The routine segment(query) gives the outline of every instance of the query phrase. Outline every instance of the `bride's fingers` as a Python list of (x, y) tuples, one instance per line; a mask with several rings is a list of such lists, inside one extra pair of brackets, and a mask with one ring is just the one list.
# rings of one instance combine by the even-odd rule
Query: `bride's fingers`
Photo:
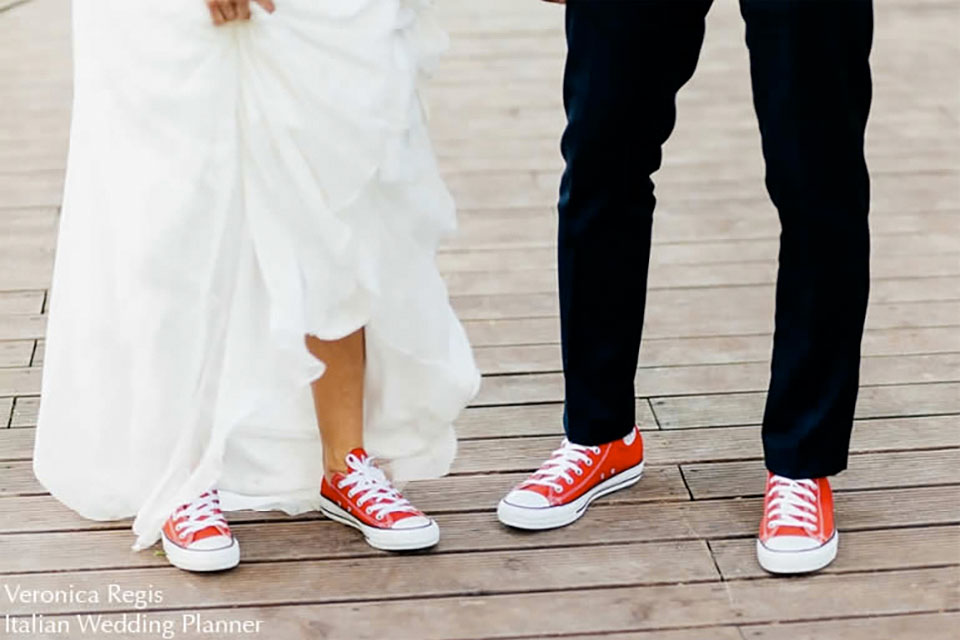
[(219, 0), (219, 4), (221, 11), (226, 19), (229, 21), (237, 19), (238, 16), (234, 0)]
[(273, 13), (275, 10), (275, 5), (273, 0), (253, 0), (269, 13)]
[(225, 23), (226, 19), (221, 10), (217, 0), (207, 0), (207, 5), (212, 19), (215, 25), (221, 25)]
[(235, 3), (236, 8), (239, 18), (243, 20), (247, 20), (251, 19), (250, 4), (249, 0), (236, 0)]

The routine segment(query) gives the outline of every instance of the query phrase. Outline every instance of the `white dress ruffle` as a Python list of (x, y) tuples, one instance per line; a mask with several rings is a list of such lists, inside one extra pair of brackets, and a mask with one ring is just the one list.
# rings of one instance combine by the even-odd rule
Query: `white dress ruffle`
[(68, 171), (55, 273), (35, 460), (36, 475), (55, 497), (86, 517), (105, 521), (136, 515), (137, 548), (151, 545), (170, 511), (216, 483), (227, 508), (280, 509), (293, 514), (317, 508), (322, 456), (308, 385), (324, 368), (305, 348), (304, 334), (335, 340), (365, 326), (367, 347), (365, 438), (372, 455), (387, 459), (397, 480), (440, 476), (448, 470), (457, 446), (451, 423), (479, 387), (479, 374), (435, 263), (436, 245), (455, 225), (455, 211), (431, 151), (416, 88), (420, 71), (446, 45), (423, 0), (282, 0), (273, 16), (256, 9), (253, 20), (214, 29), (201, 0), (174, 0), (145, 4), (128, 0), (89, 0), (74, 2), (75, 100)]

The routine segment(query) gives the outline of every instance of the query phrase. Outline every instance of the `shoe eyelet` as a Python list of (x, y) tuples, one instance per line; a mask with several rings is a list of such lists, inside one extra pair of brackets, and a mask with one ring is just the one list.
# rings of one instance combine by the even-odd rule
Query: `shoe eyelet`
[(363, 511), (369, 515), (373, 513), (372, 509), (371, 508), (367, 508)]
[(562, 492), (562, 489), (559, 487), (554, 487), (554, 492), (558, 494)]
[(594, 454), (599, 455), (601, 452), (601, 448), (596, 446), (591, 449)]
[(582, 476), (584, 472), (581, 468), (578, 467), (575, 471), (575, 474), (578, 476)]
[(383, 514), (379, 514), (379, 512), (375, 517), (375, 519), (379, 521), (383, 521), (384, 519), (384, 518)]
[(573, 485), (574, 483), (573, 479), (572, 478), (569, 478), (565, 480), (568, 485)]
[(592, 459), (588, 459), (586, 462), (587, 467), (588, 466), (592, 466), (593, 465), (593, 461)]

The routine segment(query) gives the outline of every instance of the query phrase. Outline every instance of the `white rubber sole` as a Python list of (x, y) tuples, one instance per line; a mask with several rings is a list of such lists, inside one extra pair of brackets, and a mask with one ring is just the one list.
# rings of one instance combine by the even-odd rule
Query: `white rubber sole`
[(642, 460), (638, 465), (627, 469), (602, 482), (576, 500), (565, 505), (542, 507), (526, 507), (510, 503), (504, 498), (499, 502), (497, 512), (498, 518), (503, 524), (516, 528), (528, 530), (544, 530), (562, 527), (571, 524), (583, 516), (587, 509), (594, 500), (619, 490), (625, 489), (637, 483), (642, 477), (644, 464)]
[(405, 529), (382, 529), (366, 525), (331, 501), (321, 496), (320, 510), (326, 517), (361, 531), (369, 545), (378, 549), (390, 551), (408, 551), (428, 548), (436, 545), (439, 541), (440, 536), (439, 527), (436, 522), (431, 519), (429, 524), (420, 527)]
[(817, 571), (829, 565), (836, 557), (838, 549), (838, 542), (839, 536), (836, 531), (833, 536), (825, 543), (819, 547), (807, 550), (791, 551), (777, 551), (767, 548), (758, 538), (757, 543), (757, 555), (758, 561), (762, 568), (768, 572), (776, 574), (799, 574)]
[(194, 572), (211, 572), (224, 571), (236, 567), (240, 560), (240, 553), (238, 541), (234, 538), (231, 545), (220, 549), (202, 550), (196, 550), (184, 549), (168, 539), (165, 535), (162, 535), (162, 547), (167, 558), (172, 565), (182, 570)]

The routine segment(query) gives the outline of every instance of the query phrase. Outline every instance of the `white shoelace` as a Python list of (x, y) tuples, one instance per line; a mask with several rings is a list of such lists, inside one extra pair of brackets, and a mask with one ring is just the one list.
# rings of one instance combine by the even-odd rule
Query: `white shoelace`
[(228, 524), (220, 508), (219, 496), (217, 490), (212, 490), (205, 493), (189, 504), (181, 507), (174, 513), (174, 520), (185, 518), (184, 520), (175, 524), (174, 529), (182, 536), (186, 536), (212, 526), (220, 527), (228, 531)]
[(361, 507), (366, 503), (372, 503), (364, 509), (368, 515), (374, 515), (377, 520), (383, 520), (388, 514), (403, 512), (418, 513), (417, 509), (410, 504), (392, 484), (383, 471), (374, 465), (371, 458), (360, 458), (354, 454), (348, 454), (346, 462), (350, 471), (337, 485), (340, 489), (351, 487), (347, 495), (352, 498), (358, 494), (356, 504)]
[(816, 491), (817, 485), (815, 481), (807, 479), (799, 480), (794, 480), (774, 475), (771, 480), (772, 485), (769, 490), (773, 495), (768, 505), (768, 529), (774, 529), (781, 526), (800, 527), (812, 532), (817, 531), (818, 521), (818, 516)]
[(597, 455), (601, 452), (600, 448), (574, 444), (564, 439), (560, 448), (555, 451), (552, 455), (524, 484), (544, 486), (550, 488), (557, 493), (561, 493), (563, 489), (562, 480), (568, 485), (575, 483), (571, 473), (581, 477), (584, 472), (581, 465), (592, 466), (594, 462), (589, 453)]

